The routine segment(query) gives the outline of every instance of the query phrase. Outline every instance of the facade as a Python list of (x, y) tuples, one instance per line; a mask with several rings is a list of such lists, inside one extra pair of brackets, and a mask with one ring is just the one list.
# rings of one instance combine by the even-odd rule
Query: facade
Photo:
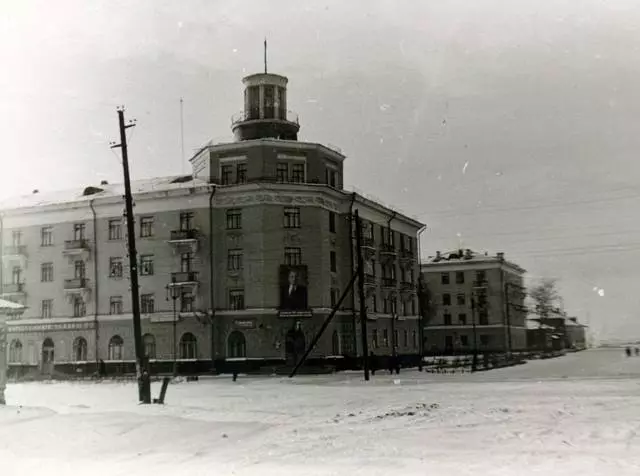
[(483, 353), (496, 352), (517, 352), (526, 350), (526, 309), (524, 305), (525, 295), (523, 284), (524, 269), (506, 260), (503, 253), (492, 256), (476, 253), (468, 249), (438, 254), (421, 265), (423, 283), (430, 302), (424, 329), (424, 346), (426, 354), (460, 354), (473, 352), (474, 348)]
[(8, 350), (7, 339), (7, 316), (19, 315), (23, 310), (23, 306), (10, 301), (7, 301), (0, 299), (0, 404), (5, 404), (5, 390), (8, 372), (7, 354)]
[[(355, 270), (353, 215), (356, 209), (368, 228), (368, 295), (373, 304), (369, 340), (373, 345), (386, 330), (393, 315), (399, 353), (416, 354), (418, 325), (415, 281), (419, 272), (417, 234), (423, 224), (343, 188), (343, 154), (320, 144), (298, 141), (299, 120), (286, 109), (286, 77), (262, 73), (245, 78), (245, 110), (231, 120), (236, 142), (206, 145), (191, 158), (192, 175), (133, 182), (144, 347), (154, 370), (177, 364), (181, 372), (209, 371), (235, 365), (291, 364), (299, 358), (336, 303)], [(132, 370), (135, 358), (123, 211), (123, 186), (104, 183), (82, 189), (52, 194), (35, 193), (1, 205), (3, 297), (27, 305), (25, 315), (8, 323), (9, 345), (21, 349), (10, 354), (10, 367), (15, 374), (66, 372), (88, 373), (105, 368), (110, 372)], [(351, 292), (310, 356), (318, 360), (336, 360), (359, 355), (359, 326), (353, 326), (359, 303)], [(387, 341), (377, 342), (382, 352), (391, 351)]]
[(587, 348), (586, 333), (586, 325), (580, 323), (576, 317), (569, 317), (562, 311), (558, 310), (554, 315), (543, 318), (538, 317), (529, 320), (530, 324), (528, 331), (528, 345), (530, 350), (546, 351), (573, 350), (581, 350)]

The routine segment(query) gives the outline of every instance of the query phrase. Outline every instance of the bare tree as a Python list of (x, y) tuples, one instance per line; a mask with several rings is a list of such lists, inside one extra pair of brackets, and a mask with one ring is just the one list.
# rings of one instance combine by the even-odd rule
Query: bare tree
[(561, 298), (557, 290), (555, 279), (545, 278), (529, 290), (529, 296), (534, 301), (535, 307), (535, 313), (540, 317), (541, 323), (557, 312), (557, 304)]

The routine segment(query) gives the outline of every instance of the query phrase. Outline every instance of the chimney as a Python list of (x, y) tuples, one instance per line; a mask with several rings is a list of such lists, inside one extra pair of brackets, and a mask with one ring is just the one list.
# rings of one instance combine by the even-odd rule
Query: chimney
[(465, 252), (465, 259), (472, 259), (472, 254), (471, 249), (466, 249)]
[(504, 252), (498, 252), (497, 254), (497, 258), (501, 261), (504, 261)]
[(38, 189), (34, 189), (32, 192), (32, 194), (36, 194), (40, 192), (39, 191)]
[(436, 251), (436, 256), (434, 261), (436, 261), (436, 262), (441, 260), (442, 258), (441, 253), (440, 251)]
[(108, 185), (108, 181), (106, 180), (102, 180), (100, 184), (101, 185)]

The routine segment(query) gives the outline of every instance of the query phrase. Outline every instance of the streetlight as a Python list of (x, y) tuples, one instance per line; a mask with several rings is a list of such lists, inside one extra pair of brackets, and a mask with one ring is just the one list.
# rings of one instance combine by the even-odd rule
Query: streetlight
[(176, 284), (176, 277), (172, 275), (171, 283), (167, 285), (167, 302), (170, 298), (173, 303), (173, 338), (172, 342), (173, 346), (173, 377), (177, 376), (177, 310), (176, 301), (180, 296), (182, 291), (182, 287)]

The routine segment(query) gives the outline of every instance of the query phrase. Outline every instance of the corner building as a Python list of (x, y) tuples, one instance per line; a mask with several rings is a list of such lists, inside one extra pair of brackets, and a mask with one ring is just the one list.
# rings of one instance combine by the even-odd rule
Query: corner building
[[(235, 142), (206, 145), (191, 158), (192, 175), (133, 181), (144, 346), (154, 371), (165, 371), (176, 363), (181, 373), (231, 369), (256, 370), (264, 366), (291, 365), (300, 357), (330, 313), (355, 270), (356, 259), (353, 214), (357, 209), (366, 229), (367, 294), (369, 317), (369, 344), (378, 354), (391, 354), (394, 343), (398, 355), (417, 355), (418, 316), (416, 286), (419, 271), (417, 237), (423, 224), (342, 187), (344, 154), (320, 144), (297, 141), (300, 122), (286, 107), (287, 78), (273, 74), (256, 74), (244, 78), (244, 110), (231, 119)], [(134, 346), (123, 211), (123, 186), (104, 183), (73, 191), (20, 197), (2, 205), (3, 297), (28, 306), (22, 318), (9, 321), (8, 333), (10, 370), (14, 375), (94, 372), (103, 360), (108, 373), (134, 370)], [(310, 356), (312, 362), (340, 366), (361, 354), (357, 296), (350, 292)]]

